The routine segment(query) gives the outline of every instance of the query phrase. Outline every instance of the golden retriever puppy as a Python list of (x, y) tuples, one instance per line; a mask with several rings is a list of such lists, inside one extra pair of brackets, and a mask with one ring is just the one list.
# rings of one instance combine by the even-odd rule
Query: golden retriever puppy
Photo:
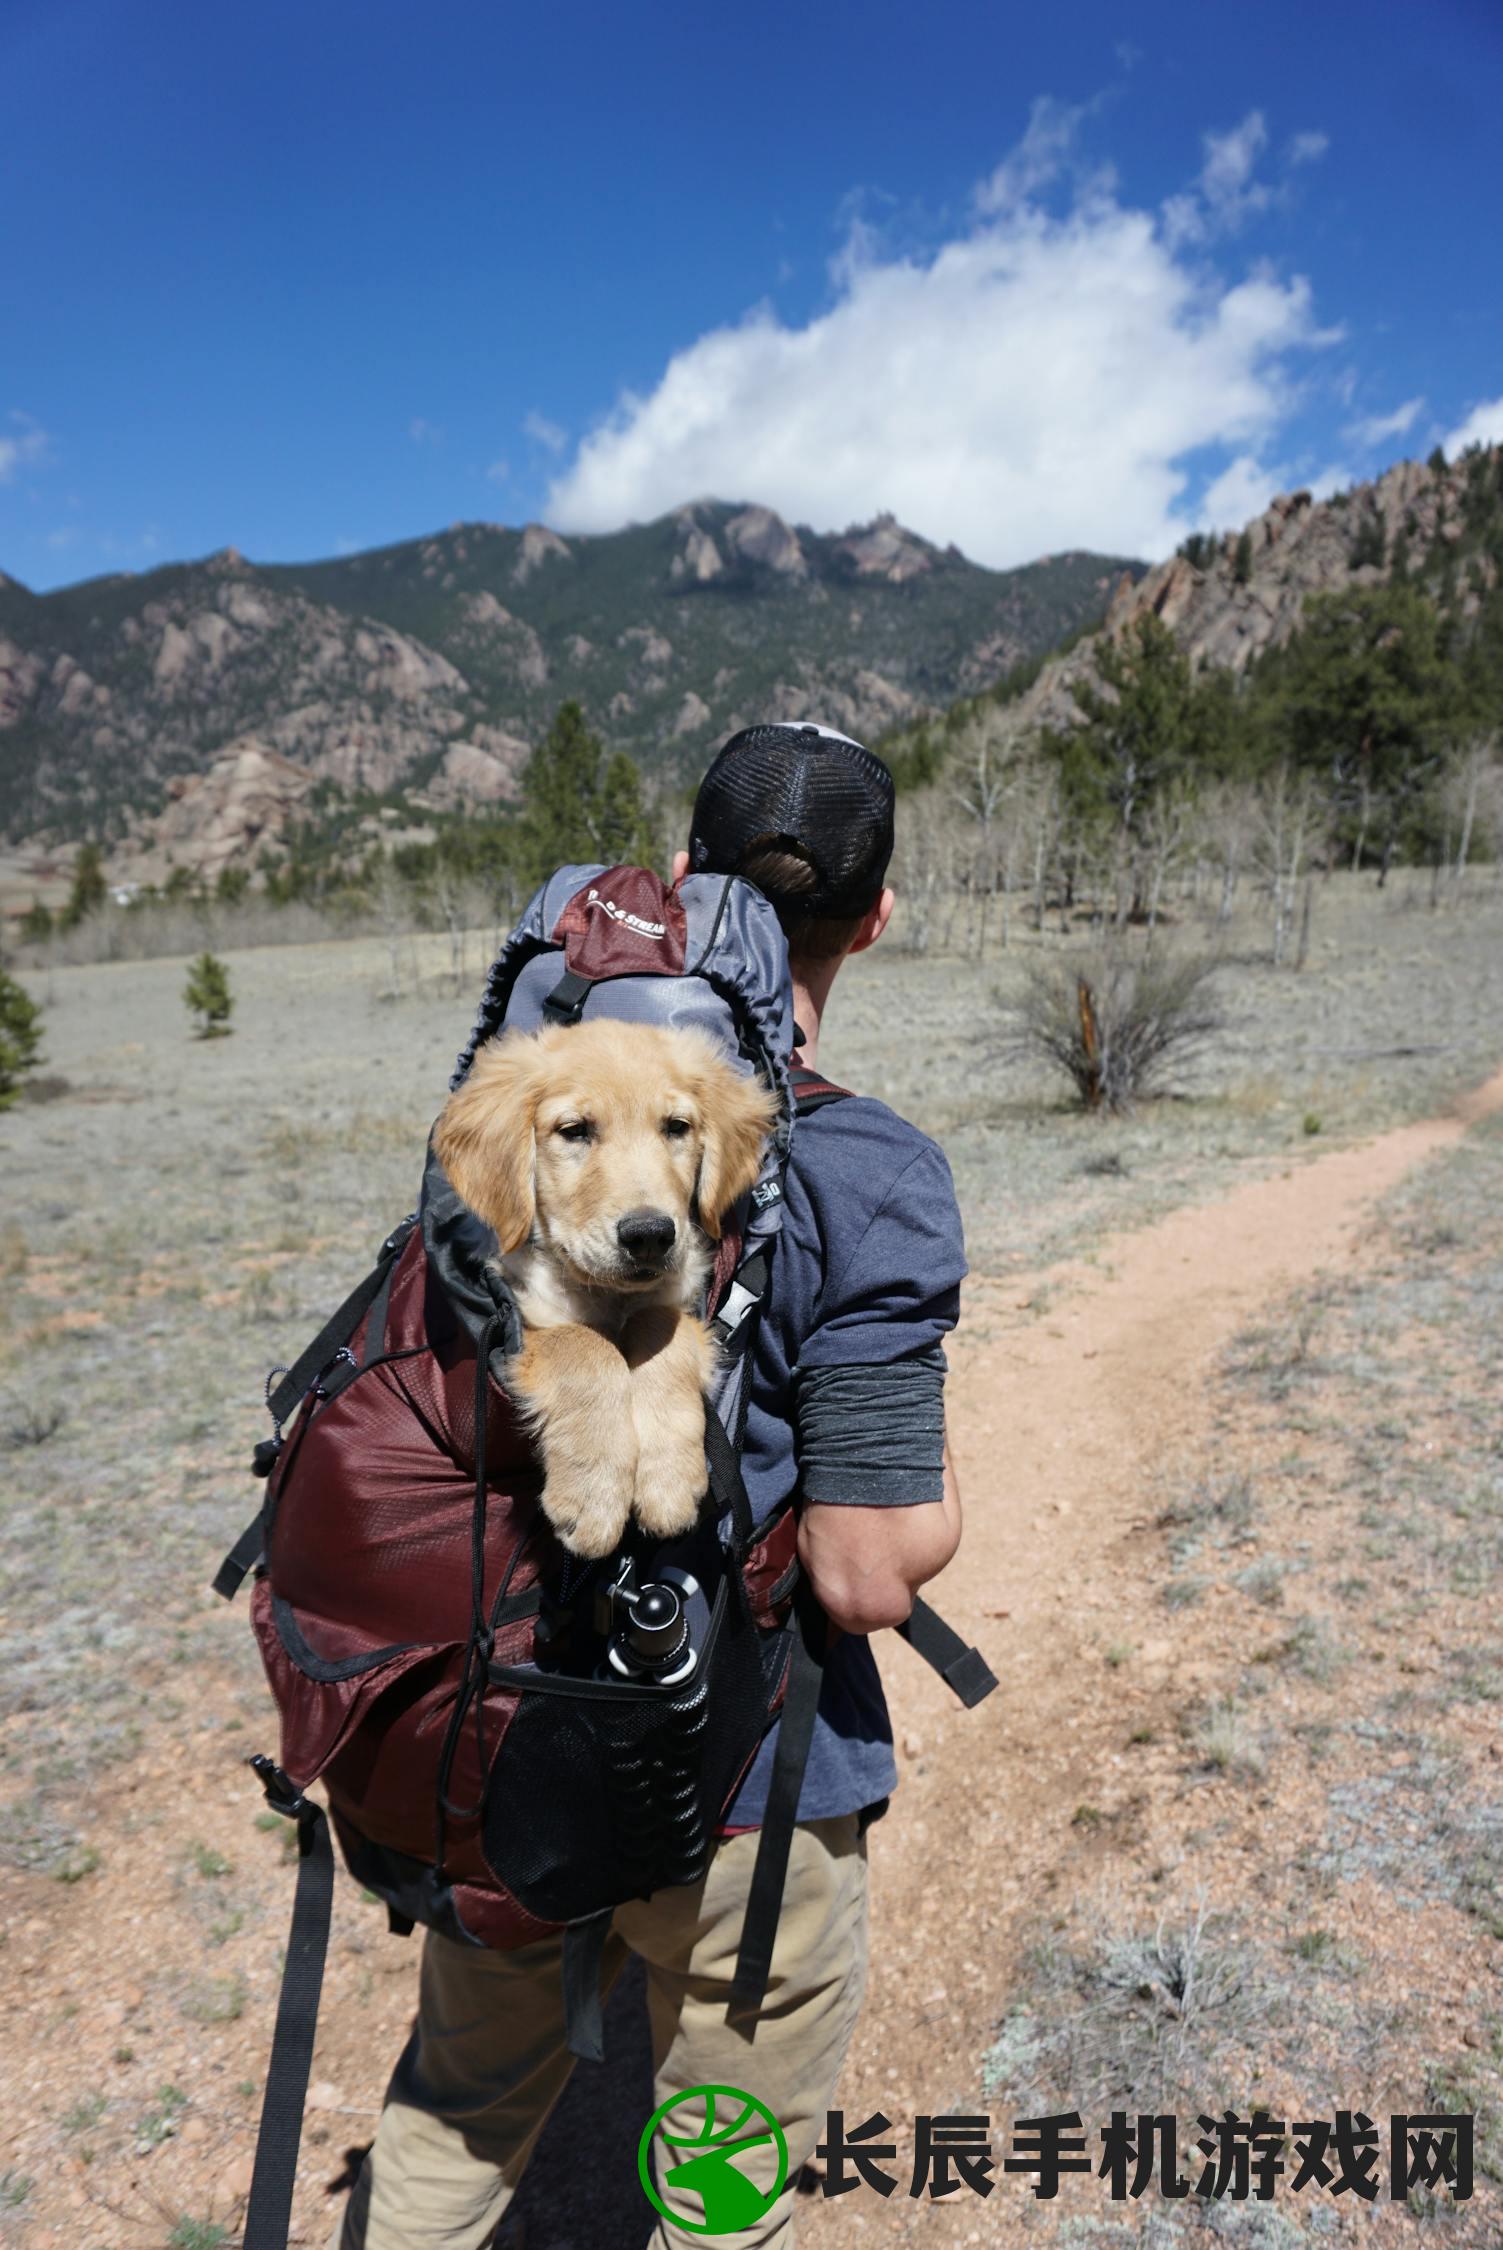
[(713, 1341), (696, 1311), (724, 1217), (756, 1178), (776, 1110), (772, 1096), (692, 1032), (596, 1019), (528, 1034), (505, 1034), (485, 1045), (437, 1122), (436, 1150), (456, 1191), (496, 1233), (500, 1268), (523, 1316), (524, 1346), (507, 1367), (507, 1387), (539, 1443), (545, 1478), (542, 1506), (565, 1546), (582, 1556), (605, 1556), (618, 1544), (631, 1514), (652, 1536), (673, 1537), (691, 1528), (705, 1492), (704, 1391), (713, 1369)]

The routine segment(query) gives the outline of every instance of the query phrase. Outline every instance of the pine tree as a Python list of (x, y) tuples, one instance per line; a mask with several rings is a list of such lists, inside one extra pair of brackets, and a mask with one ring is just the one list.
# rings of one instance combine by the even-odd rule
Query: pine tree
[(40, 1035), (40, 1008), (20, 984), (0, 969), (0, 1109), (10, 1108), (19, 1097), (22, 1077), (39, 1059)]
[(104, 904), (108, 895), (101, 848), (97, 843), (87, 842), (80, 846), (75, 859), (70, 894), (61, 916), (62, 926), (71, 930)]
[(594, 849), (592, 814), (604, 748), (587, 727), (581, 705), (571, 699), (562, 704), (541, 743), (533, 751), (520, 777), (525, 809), (521, 823), (526, 879), (537, 881), (560, 864), (589, 857)]
[(202, 1018), (198, 1036), (205, 1038), (226, 1035), (229, 1029), (228, 1020), (234, 1006), (226, 965), (211, 952), (205, 951), (193, 961), (183, 993), (184, 1003), (191, 1013)]
[(1288, 752), (1299, 767), (1323, 780), (1328, 796), (1332, 834), (1355, 823), (1357, 857), (1370, 831), (1380, 843), (1382, 870), (1385, 874), (1412, 806), (1438, 772), (1441, 751), (1461, 718), (1464, 684), (1435, 605), (1413, 581), (1313, 596), (1305, 604), (1301, 631), (1281, 650), (1269, 652), (1254, 683), (1260, 722), (1269, 742)]
[(54, 920), (52, 913), (43, 901), (35, 898), (19, 922), (19, 936), (24, 943), (44, 943), (53, 934)]
[(537, 883), (561, 864), (590, 859), (628, 862), (642, 858), (652, 849), (638, 767), (624, 751), (607, 758), (601, 740), (590, 731), (578, 701), (563, 702), (542, 742), (534, 750), (520, 776), (525, 810), (518, 825), (520, 872), (526, 881)]
[(640, 769), (626, 752), (615, 752), (607, 762), (600, 784), (594, 822), (596, 851), (601, 859), (610, 864), (641, 864), (650, 859), (653, 845), (643, 797)]
[(1253, 549), (1250, 531), (1244, 528), (1237, 542), (1234, 558), (1234, 579), (1237, 584), (1247, 584), (1252, 576)]
[(1046, 738), (1046, 748), (1057, 760), (1068, 803), (1089, 825), (1114, 827), (1124, 839), (1132, 838), (1158, 791), (1193, 761), (1201, 732), (1202, 710), (1188, 660), (1161, 621), (1149, 612), (1117, 641), (1104, 641), (1095, 663), (1101, 686), (1085, 680), (1070, 690), (1084, 723), (1076, 729)]

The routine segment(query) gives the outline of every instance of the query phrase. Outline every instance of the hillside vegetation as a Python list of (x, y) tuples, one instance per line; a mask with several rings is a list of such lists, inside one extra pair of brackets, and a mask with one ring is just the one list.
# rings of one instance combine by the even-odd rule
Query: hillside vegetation
[(0, 835), (65, 843), (89, 837), (142, 860), (149, 880), (182, 863), (207, 874), (330, 801), (385, 800), (419, 815), (514, 800), (518, 768), (562, 701), (578, 700), (611, 750), (628, 752), (648, 773), (687, 773), (730, 728), (770, 711), (817, 712), (866, 735), (947, 703), (1100, 616), (1124, 565), (1113, 558), (1066, 554), (1009, 573), (987, 570), (884, 519), (836, 537), (790, 526), (766, 509), (705, 502), (612, 535), (565, 540), (536, 524), (519, 531), (483, 523), (324, 564), (260, 568), (229, 549), (202, 562), (100, 579), (39, 596), (0, 576)]
[(1189, 540), (1175, 557), (1119, 591), (1102, 628), (952, 707), (941, 720), (894, 730), (880, 745), (911, 789), (902, 865), (910, 895), (938, 901), (958, 891), (1004, 902), (1021, 893), (1040, 925), (1047, 907), (1091, 901), (1098, 917), (1153, 922), (1176, 886), (1219, 886), (1225, 908), (1244, 873), (1257, 876), (1273, 901), (1276, 959), (1289, 943), (1299, 884), (1315, 868), (1374, 866), (1380, 883), (1398, 858), (1426, 865), (1456, 883), (1472, 859), (1497, 856), (1503, 819), (1503, 449), (1474, 449), (1456, 463), (1401, 464), (1376, 483), (1316, 504), (1306, 492), (1281, 498), (1239, 534)]

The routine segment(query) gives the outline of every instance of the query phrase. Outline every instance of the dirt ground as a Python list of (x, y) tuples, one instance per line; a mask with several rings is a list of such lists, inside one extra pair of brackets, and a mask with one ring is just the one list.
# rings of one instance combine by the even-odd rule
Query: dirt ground
[[(1348, 2231), (1382, 2243), (1431, 2225), (1458, 2246), (1498, 2242), (1503, 1830), (1499, 1334), (1503, 1334), (1503, 1076), (1473, 1095), (1503, 1044), (1503, 910), (1492, 896), (1451, 917), (1343, 896), (1304, 979), (1234, 964), (1237, 1024), (1188, 1094), (1102, 1136), (976, 1039), (990, 986), (944, 962), (873, 964), (837, 1016), (826, 1063), (941, 1132), (956, 1168), (977, 1271), (951, 1358), (950, 1419), (968, 1507), (966, 1540), (935, 1600), (992, 1660), (1001, 1692), (969, 1715), (897, 1644), (883, 1654), (904, 1781), (875, 1831), (872, 1988), (840, 2094), (849, 2123), (887, 2115), (897, 2192), (806, 2198), (799, 2239), (1107, 2243), (1209, 2232), (1271, 2250)], [(3, 2007), (7, 2100), (0, 2122), (0, 2238), (80, 2250), (208, 2250), (236, 2240), (291, 1892), (283, 1837), (240, 1762), (270, 1738), (249, 1636), (203, 1586), (254, 1497), (233, 1463), (260, 1433), (260, 1377), (310, 1333), (411, 1198), (423, 1133), (470, 1013), (429, 948), (408, 962), (399, 994), (378, 948), (319, 946), (237, 956), (235, 1037), (202, 1045), (185, 1037), (179, 961), (56, 972), (46, 1030), (53, 1099), (1, 1118), (3, 1308)], [(1358, 2206), (1310, 2191), (1268, 2204), (1113, 2202), (1094, 2177), (1041, 2204), (1000, 2163), (1014, 2118), (1077, 2108), (1092, 2136), (1113, 2111), (1179, 2111), (1182, 2162), (1200, 2110), (1478, 2112), (1477, 2195)], [(296, 2240), (320, 2241), (410, 2015), (414, 1956), (342, 1880), (299, 2194)], [(576, 2143), (556, 2133), (501, 2235), (510, 2250), (611, 2250), (642, 2238), (629, 2157), (645, 2082), (628, 1992), (602, 2085), (575, 2078), (573, 2116), (609, 2114), (582, 2188)], [(915, 2115), (986, 2113), (1000, 2156), (992, 2195), (909, 2196)]]

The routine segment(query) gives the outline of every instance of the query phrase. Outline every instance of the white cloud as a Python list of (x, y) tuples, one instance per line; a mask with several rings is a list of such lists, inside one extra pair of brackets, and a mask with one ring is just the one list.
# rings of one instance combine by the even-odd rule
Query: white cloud
[(505, 483), (510, 479), (511, 471), (510, 462), (504, 458), (498, 458), (490, 463), (484, 472), (487, 479), (499, 484)]
[(1345, 433), (1361, 445), (1371, 447), (1405, 434), (1412, 426), (1425, 404), (1423, 396), (1418, 396), (1404, 402), (1389, 414), (1364, 417), (1350, 425)]
[(1477, 444), (1490, 445), (1503, 443), (1503, 396), (1489, 401), (1484, 401), (1474, 407), (1468, 417), (1445, 437), (1443, 445), (1448, 458), (1454, 458), (1469, 447)]
[(1009, 211), (1031, 199), (1066, 173), (1074, 177), (1078, 187), (1110, 186), (1110, 172), (1088, 173), (1081, 162), (1080, 145), (1082, 125), (1100, 106), (1101, 97), (1081, 105), (1068, 105), (1043, 95), (1032, 102), (1027, 129), (1017, 145), (975, 190), (974, 207), (983, 215)]
[(1279, 490), (1287, 487), (1288, 479), (1284, 472), (1265, 467), (1251, 454), (1238, 455), (1206, 489), (1197, 511), (1201, 524), (1210, 529), (1239, 528), (1262, 513)]
[(410, 439), (419, 446), (436, 446), (443, 442), (444, 433), (441, 427), (435, 425), (422, 416), (414, 416), (408, 426)]
[(0, 436), (0, 483), (10, 483), (19, 468), (45, 459), (50, 441), (47, 432), (30, 416), (18, 410), (12, 410), (8, 417), (12, 434)]
[(1274, 190), (1255, 176), (1257, 162), (1269, 139), (1262, 112), (1254, 110), (1236, 126), (1223, 133), (1208, 132), (1201, 137), (1205, 160), (1193, 188), (1169, 198), (1163, 208), (1164, 231), (1172, 245), (1203, 241), (1219, 233), (1233, 233), (1251, 217), (1268, 209), (1274, 200)]
[(1291, 141), (1288, 152), (1289, 162), (1295, 166), (1318, 161), (1327, 153), (1330, 145), (1329, 136), (1319, 131), (1307, 131), (1296, 134)]
[[(1275, 472), (1261, 468), (1293, 408), (1296, 354), (1333, 339), (1316, 327), (1308, 282), (1258, 267), (1238, 279), (1212, 271), (1154, 214), (1125, 205), (1098, 175), (1083, 179), (1072, 154), (1079, 113), (1036, 104), (1024, 142), (983, 184), (971, 223), (927, 258), (886, 253), (869, 233), (849, 243), (832, 269), (833, 304), (803, 327), (787, 326), (766, 304), (676, 353), (649, 395), (625, 394), (553, 481), (546, 514), (562, 528), (601, 530), (658, 515), (698, 494), (759, 501), (819, 528), (841, 528), (887, 507), (920, 532), (1000, 567), (1077, 545), (1157, 557), (1204, 516), (1192, 502), (1189, 455), (1220, 469), (1228, 494), (1264, 488)], [(1258, 117), (1207, 144), (1207, 173), (1224, 208), (1246, 200), (1265, 129)], [(1077, 185), (1068, 211), (1045, 211), (1036, 191), (1068, 165)]]
[(567, 433), (563, 427), (551, 420), (535, 408), (525, 416), (522, 426), (525, 434), (550, 452), (557, 454), (562, 452), (567, 442)]

